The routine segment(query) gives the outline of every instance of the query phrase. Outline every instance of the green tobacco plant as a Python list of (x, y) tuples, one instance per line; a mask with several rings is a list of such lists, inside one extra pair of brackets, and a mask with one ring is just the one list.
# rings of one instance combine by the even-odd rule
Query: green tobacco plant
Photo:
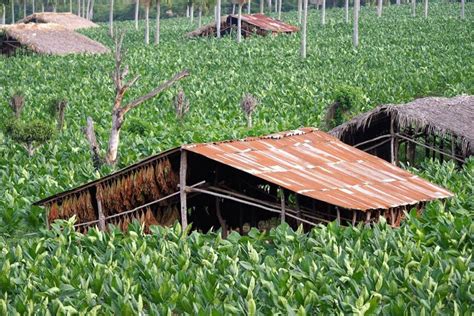
[(341, 124), (349, 119), (356, 109), (361, 109), (365, 107), (369, 100), (368, 99), (360, 88), (346, 85), (344, 85), (337, 88), (334, 93), (333, 98), (333, 103), (327, 108), (326, 113), (325, 124), (327, 129), (331, 129)]

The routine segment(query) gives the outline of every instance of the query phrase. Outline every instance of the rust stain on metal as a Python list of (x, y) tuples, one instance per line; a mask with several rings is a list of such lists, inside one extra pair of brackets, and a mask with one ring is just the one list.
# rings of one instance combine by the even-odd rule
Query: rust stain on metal
[[(267, 31), (279, 33), (289, 33), (298, 32), (299, 28), (295, 26), (290, 25), (262, 14), (256, 14), (248, 15), (244, 14), (241, 18), (243, 22), (253, 25)], [(235, 19), (238, 19), (238, 15), (231, 15), (229, 16)]]
[(381, 159), (343, 143), (333, 136), (313, 128), (302, 128), (298, 130), (239, 140), (182, 146), (187, 150), (243, 171), (302, 195), (345, 208), (359, 210), (386, 209), (436, 199), (450, 197), (452, 193)]

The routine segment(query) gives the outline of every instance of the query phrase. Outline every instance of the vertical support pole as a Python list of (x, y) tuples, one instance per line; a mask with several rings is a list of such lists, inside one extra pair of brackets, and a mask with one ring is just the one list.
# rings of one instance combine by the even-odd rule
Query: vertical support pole
[(425, 145), (428, 147), (425, 147), (425, 155), (424, 159), (429, 158), (430, 154), (430, 152), (429, 145), (430, 147), (429, 140), (429, 136), (428, 131), (425, 131)]
[(451, 152), (453, 157), (456, 157), (456, 139), (454, 135), (451, 135)]
[(394, 210), (393, 208), (390, 208), (391, 225), (393, 227), (395, 227), (395, 223)]
[(101, 200), (98, 197), (97, 199), (98, 212), (99, 226), (99, 230), (104, 231), (105, 231), (106, 227), (105, 218), (105, 216), (103, 212)]
[(50, 204), (46, 207), (45, 212), (45, 220), (46, 228), (49, 230), (50, 229), (49, 216), (50, 211), (51, 207), (52, 204)]
[(181, 219), (181, 223), (183, 230), (187, 228), (188, 223), (187, 222), (187, 199), (186, 186), (187, 164), (187, 152), (183, 149), (181, 149), (180, 166), (180, 170), (179, 174), (180, 178), (180, 201)]
[(337, 216), (336, 220), (339, 225), (340, 223), (340, 212), (339, 207), (336, 206), (336, 210)]
[(355, 209), (353, 212), (352, 223), (353, 226), (357, 225), (356, 224), (357, 212)]
[(395, 141), (395, 130), (394, 126), (395, 122), (394, 114), (392, 112), (390, 119), (390, 133), (391, 137), (390, 142), (390, 150), (391, 160), (390, 160), (392, 164), (396, 165), (395, 146), (396, 146)]
[(367, 211), (366, 216), (366, 224), (368, 225), (370, 223), (371, 215), (371, 211)]
[(302, 215), (300, 207), (299, 195), (297, 193), (295, 196), (296, 205), (297, 217), (298, 217), (297, 222), (297, 223), (298, 228), (301, 224), (300, 217), (301, 219)]
[(285, 205), (285, 194), (284, 189), (280, 187), (281, 199), (281, 223), (283, 224), (285, 221), (286, 214)]
[[(433, 142), (432, 147), (434, 148), (438, 147), (436, 145), (436, 139), (437, 139), (435, 134), (433, 134)], [(435, 159), (436, 157), (436, 151), (432, 150), (432, 158)]]
[[(445, 138), (442, 136), (440, 136), (440, 145), (439, 147), (440, 151), (444, 153), (445, 152), (444, 149)], [(440, 161), (442, 162), (444, 159), (444, 154), (440, 153), (439, 156)]]

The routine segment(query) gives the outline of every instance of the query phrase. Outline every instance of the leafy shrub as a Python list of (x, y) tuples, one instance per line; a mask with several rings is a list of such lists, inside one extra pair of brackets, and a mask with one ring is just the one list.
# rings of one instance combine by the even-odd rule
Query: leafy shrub
[(369, 101), (367, 97), (361, 89), (357, 87), (345, 85), (342, 85), (336, 89), (333, 95), (333, 102), (327, 110), (326, 117), (326, 125), (328, 129), (333, 128), (341, 124), (349, 119), (354, 112), (362, 110)]
[(18, 119), (14, 119), (6, 122), (4, 129), (5, 134), (14, 141), (15, 141), (22, 145), (28, 152), (29, 156), (33, 156), (36, 150), (51, 139), (54, 135), (54, 130), (52, 126), (47, 122), (40, 120), (36, 119), (29, 122), (24, 122)]

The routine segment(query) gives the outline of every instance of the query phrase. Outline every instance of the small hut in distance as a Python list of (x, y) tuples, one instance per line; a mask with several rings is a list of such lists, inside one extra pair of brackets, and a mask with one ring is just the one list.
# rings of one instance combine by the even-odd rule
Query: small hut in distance
[(428, 158), (451, 159), (461, 164), (465, 162), (466, 158), (474, 154), (474, 96), (459, 96), (454, 98), (434, 97), (421, 98), (403, 105), (381, 105), (373, 110), (360, 115), (330, 131), (329, 134), (335, 136), (345, 143), (377, 156), (392, 163), (407, 162), (415, 166), (417, 160)]
[(34, 13), (17, 22), (26, 24), (33, 23), (41, 24), (50, 23), (60, 25), (69, 30), (76, 31), (74, 30), (82, 29), (100, 27), (91, 21), (81, 17), (69, 12), (61, 13), (45, 12), (43, 13)]
[[(275, 35), (283, 33), (288, 34), (298, 32), (300, 28), (285, 23), (262, 14), (252, 14), (248, 15), (244, 14), (241, 16), (242, 26), (241, 24), (242, 32), (242, 36), (247, 37), (254, 35), (266, 36), (267, 35)], [(221, 24), (221, 35), (225, 35), (230, 34), (232, 30), (236, 29), (238, 22), (238, 15), (230, 15), (223, 17)], [(216, 36), (216, 22), (209, 24), (187, 34), (188, 37), (205, 37)]]
[(76, 54), (79, 53), (98, 54), (110, 52), (108, 48), (102, 44), (74, 31), (57, 24), (51, 23), (32, 23), (26, 24), (23, 23), (10, 25), (0, 28), (0, 53), (9, 56), (14, 55), (17, 50), (22, 48), (39, 54), (58, 55)]

